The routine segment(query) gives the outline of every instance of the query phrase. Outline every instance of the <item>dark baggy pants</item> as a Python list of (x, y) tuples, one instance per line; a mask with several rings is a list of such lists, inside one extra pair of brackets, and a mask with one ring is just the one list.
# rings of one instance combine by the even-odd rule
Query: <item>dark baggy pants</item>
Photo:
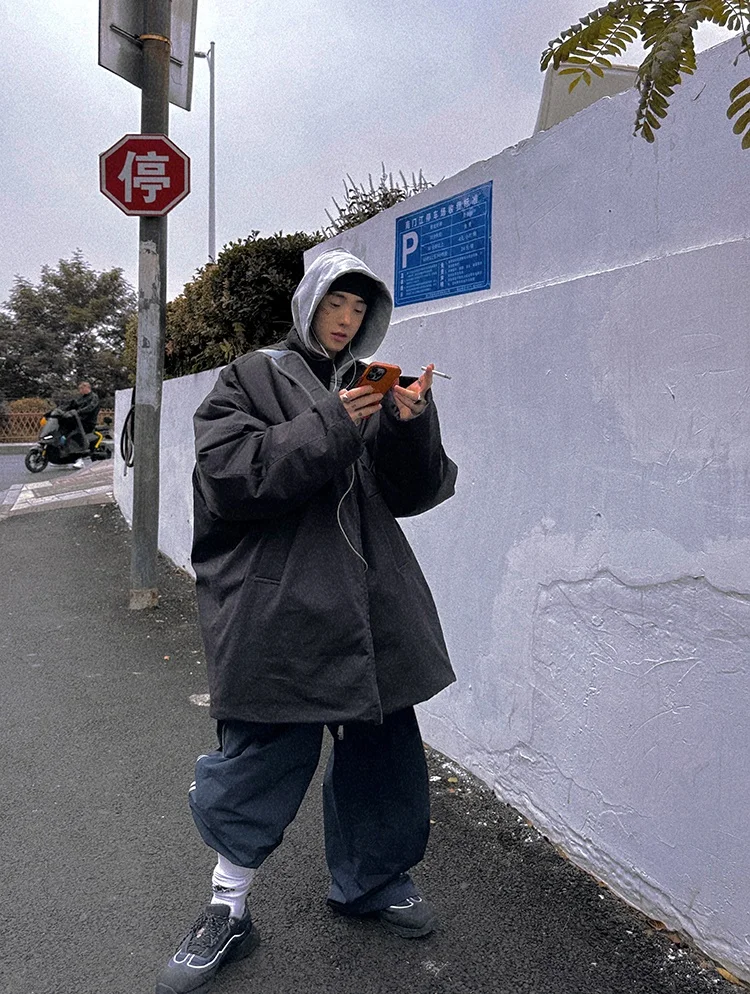
[[(328, 727), (334, 741), (323, 784), (323, 808), (326, 857), (332, 881), (329, 898), (346, 906), (351, 913), (363, 913), (388, 907), (415, 892), (407, 871), (422, 860), (429, 835), (429, 801), (427, 768), (417, 720), (412, 707), (383, 717), (383, 725), (356, 723)], [(190, 800), (193, 817), (205, 843), (237, 865), (255, 868), (280, 844), (286, 827), (293, 821), (317, 766), (320, 755), (324, 724), (271, 724), (225, 721), (219, 723), (220, 750), (199, 758)]]

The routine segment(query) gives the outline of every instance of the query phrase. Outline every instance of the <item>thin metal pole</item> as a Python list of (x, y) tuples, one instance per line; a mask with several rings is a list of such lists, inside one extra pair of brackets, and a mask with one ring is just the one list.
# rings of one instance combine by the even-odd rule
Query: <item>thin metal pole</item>
[[(135, 610), (153, 607), (158, 603), (157, 571), (159, 515), (159, 463), (160, 421), (166, 323), (167, 217), (140, 217), (139, 246), (139, 286), (137, 363), (135, 393), (133, 514), (130, 608)], [(171, 9), (170, 0), (150, 0), (144, 4), (143, 61), (141, 133), (168, 135)]]
[(215, 43), (211, 41), (207, 59), (210, 75), (210, 99), (209, 122), (209, 240), (208, 253), (210, 261), (215, 262), (216, 256), (215, 231), (215, 92)]

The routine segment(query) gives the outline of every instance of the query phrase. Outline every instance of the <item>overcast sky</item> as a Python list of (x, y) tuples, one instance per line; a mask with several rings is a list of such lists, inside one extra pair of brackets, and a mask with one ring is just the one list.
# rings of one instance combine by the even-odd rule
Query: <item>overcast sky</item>
[[(312, 231), (325, 225), (334, 195), (341, 203), (345, 173), (360, 181), (379, 177), (381, 160), (393, 173), (420, 171), (433, 182), (498, 153), (532, 134), (543, 83), (538, 61), (546, 42), (597, 4), (569, 0), (346, 0), (198, 0), (197, 49), (216, 43), (217, 247), (260, 229), (261, 233)], [(133, 286), (137, 286), (138, 219), (125, 216), (98, 191), (98, 155), (126, 133), (140, 131), (140, 90), (98, 65), (98, 0), (0, 0), (5, 39), (0, 104), (3, 135), (0, 166), (4, 236), (0, 242), (0, 301), (6, 300), (16, 274), (37, 282), (43, 264), (53, 265), (78, 249), (97, 271), (120, 266)], [(192, 111), (170, 108), (170, 136), (192, 159), (192, 193), (169, 214), (169, 298), (176, 296), (207, 258), (209, 72), (205, 60), (196, 60)], [(700, 49), (729, 37), (719, 28), (701, 31)]]

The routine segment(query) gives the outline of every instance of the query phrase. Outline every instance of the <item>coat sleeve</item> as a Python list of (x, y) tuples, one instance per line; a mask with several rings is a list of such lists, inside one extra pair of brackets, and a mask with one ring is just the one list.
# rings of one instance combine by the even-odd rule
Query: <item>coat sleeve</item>
[[(336, 394), (325, 398), (290, 420), (270, 425), (255, 413), (249, 394), (231, 364), (221, 373), (217, 384), (195, 414), (194, 421), (196, 449), (196, 484), (210, 512), (219, 517), (231, 520), (246, 520), (276, 517), (297, 509), (339, 472), (356, 461), (363, 449), (362, 439)], [(258, 378), (258, 389), (269, 388)]]
[(438, 505), (454, 494), (458, 468), (446, 455), (442, 446), (439, 422), (436, 408), (430, 390), (426, 395), (427, 407), (419, 417), (401, 421), (394, 401), (387, 396), (380, 414), (380, 423), (375, 443), (374, 460), (375, 470), (383, 497), (395, 516), (416, 515)]

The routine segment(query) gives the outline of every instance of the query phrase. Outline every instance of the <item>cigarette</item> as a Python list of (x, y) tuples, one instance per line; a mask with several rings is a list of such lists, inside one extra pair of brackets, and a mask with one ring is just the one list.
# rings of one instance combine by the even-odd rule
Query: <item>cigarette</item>
[[(448, 379), (452, 379), (452, 376), (443, 372), (433, 369), (433, 375), (444, 378)], [(420, 368), (424, 371), (428, 368), (424, 366)]]

